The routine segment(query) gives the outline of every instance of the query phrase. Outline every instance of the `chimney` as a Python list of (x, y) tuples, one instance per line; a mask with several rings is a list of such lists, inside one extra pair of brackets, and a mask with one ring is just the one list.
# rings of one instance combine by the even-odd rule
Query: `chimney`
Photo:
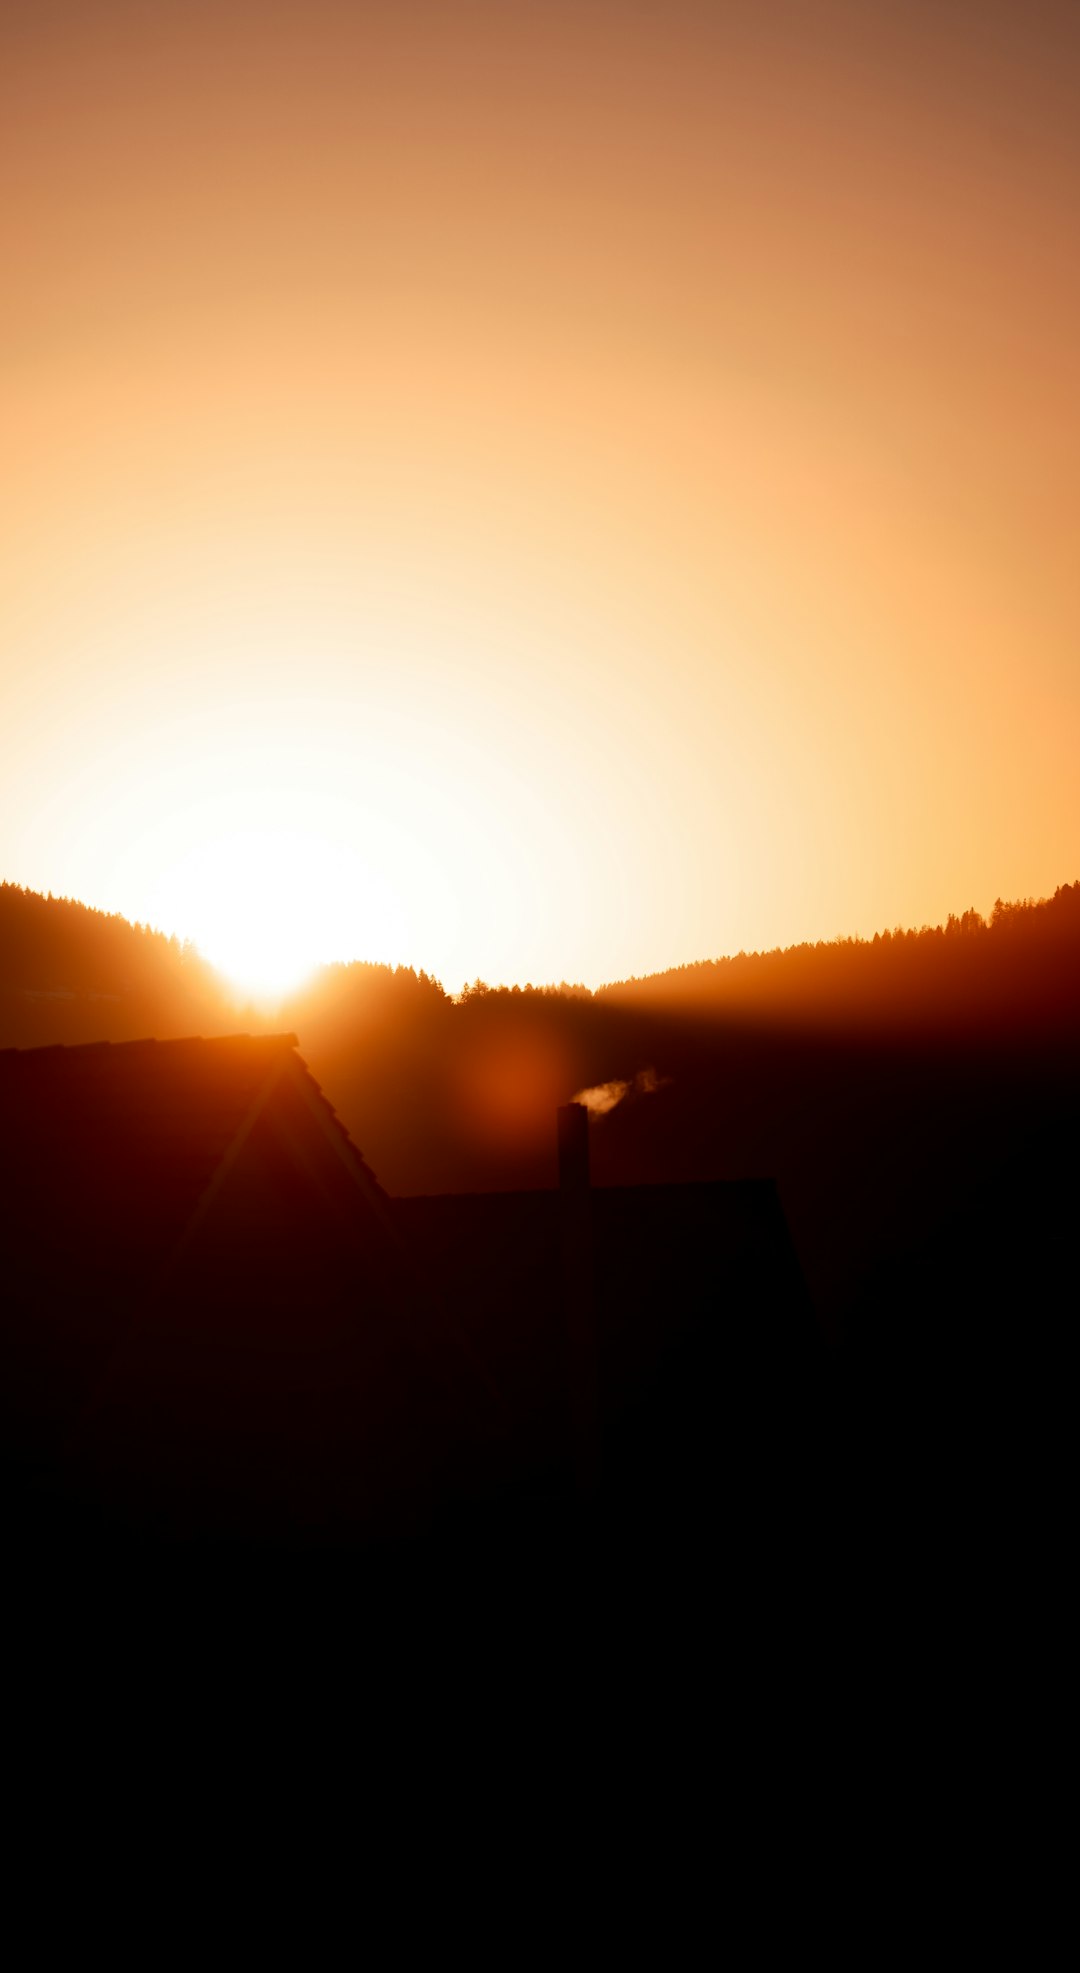
[(593, 1245), (589, 1161), (589, 1113), (583, 1105), (571, 1103), (557, 1109), (560, 1242), (563, 1283), (568, 1410), (579, 1493), (586, 1500), (595, 1492), (599, 1478), (598, 1392), (593, 1289)]
[(587, 1192), (590, 1184), (589, 1155), (589, 1114), (584, 1105), (572, 1102), (557, 1109), (559, 1184), (562, 1192)]

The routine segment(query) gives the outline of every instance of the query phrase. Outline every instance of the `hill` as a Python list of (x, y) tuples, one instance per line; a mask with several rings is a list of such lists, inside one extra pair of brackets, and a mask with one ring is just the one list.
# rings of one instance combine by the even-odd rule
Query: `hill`
[(221, 981), (191, 945), (71, 900), (46, 897), (7, 883), (0, 884), (0, 1045), (25, 1047), (102, 1040), (120, 1041), (223, 1032), (228, 1022), (228, 1002)]

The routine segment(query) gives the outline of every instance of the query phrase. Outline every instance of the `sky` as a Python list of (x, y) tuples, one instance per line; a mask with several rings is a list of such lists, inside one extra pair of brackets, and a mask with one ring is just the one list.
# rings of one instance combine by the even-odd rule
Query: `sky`
[(465, 980), (602, 982), (727, 952), (931, 921), (1080, 877), (1080, 388), (1080, 11), (1072, 3), (590, 0), (274, 4), (274, 0), (6, 0), (0, 12), (0, 876), (189, 936), (246, 986), (284, 986), (315, 959), (373, 958), (425, 967), (455, 991)]

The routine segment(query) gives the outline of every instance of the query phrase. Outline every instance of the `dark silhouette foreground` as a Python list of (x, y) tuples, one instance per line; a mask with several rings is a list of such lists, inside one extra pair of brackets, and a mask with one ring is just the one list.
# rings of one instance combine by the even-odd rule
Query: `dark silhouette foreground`
[[(588, 1437), (595, 1437), (624, 1550), (713, 1558), (752, 1551), (773, 1580), (808, 1581), (897, 1569), (901, 1553), (947, 1582), (999, 1543), (1044, 1541), (1062, 1492), (1046, 1469), (1059, 1442), (1053, 1398), (1066, 1376), (1080, 1174), (1080, 886), (921, 933), (731, 960), (606, 990), (471, 991), (457, 1003), (425, 975), (361, 965), (327, 969), (288, 1011), (306, 1061), (379, 1174), (388, 1199), (344, 1138), (288, 1041), (270, 1038), (6, 1056), (3, 1065), (4, 1438), (14, 1524), (71, 1529), (71, 1510), (191, 1543), (209, 1526), (225, 1541), (389, 1543), (467, 1539), (500, 1560), (602, 1522)], [(236, 1025), (213, 977), (194, 955), (120, 921), (6, 888), (0, 891), (0, 1042), (22, 1048)], [(596, 1398), (587, 1349), (573, 1376), (564, 1351), (567, 1235), (554, 1183), (553, 1111), (575, 1090), (619, 1080), (633, 1092), (592, 1128), (590, 1345), (605, 1362)], [(817, 1327), (786, 1326), (797, 1299), (777, 1290), (786, 1220)], [(185, 1230), (245, 1118), (259, 1112), (193, 1243)], [(255, 1380), (240, 1454), (232, 1396)], [(282, 1433), (297, 1448), (302, 1485), (273, 1451)], [(174, 1473), (202, 1475), (178, 1509)], [(354, 1421), (367, 1417), (367, 1454), (357, 1461)], [(141, 1115), (151, 1141), (129, 1137)]]
[(293, 1035), (11, 1051), (0, 1056), (4, 1119), (0, 1259), (7, 1290), (2, 1336), (3, 1433), (9, 1542), (79, 1547), (121, 1543), (272, 1550), (330, 1545), (388, 1554), (425, 1542), (496, 1546), (510, 1567), (600, 1516), (617, 1539), (669, 1540), (716, 1513), (747, 1407), (806, 1368), (815, 1353), (814, 1329), (773, 1187), (763, 1184), (593, 1190), (585, 1182), (534, 1193), (388, 1200), (298, 1057)]

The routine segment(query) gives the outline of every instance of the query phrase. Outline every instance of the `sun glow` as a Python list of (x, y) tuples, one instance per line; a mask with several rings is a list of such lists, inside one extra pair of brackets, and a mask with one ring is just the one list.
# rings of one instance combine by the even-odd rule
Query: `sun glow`
[(1076, 7), (988, 5), (978, 36), (964, 7), (757, 7), (445, 4), (141, 6), (0, 6), (0, 122), (15, 198), (0, 207), (5, 293), (0, 352), (0, 876), (190, 938), (248, 995), (280, 995), (319, 958), (413, 964), (444, 982), (609, 981), (712, 955), (942, 919), (959, 906), (1054, 891), (1080, 855), (1078, 521)]
[(364, 880), (341, 845), (319, 834), (283, 827), (253, 826), (206, 838), (160, 875), (158, 914), (164, 923), (186, 926), (203, 956), (223, 975), (238, 1001), (270, 1013), (323, 962), (340, 956), (342, 898), (360, 899), (369, 948), (381, 954), (393, 953), (395, 938), (391, 901)]

